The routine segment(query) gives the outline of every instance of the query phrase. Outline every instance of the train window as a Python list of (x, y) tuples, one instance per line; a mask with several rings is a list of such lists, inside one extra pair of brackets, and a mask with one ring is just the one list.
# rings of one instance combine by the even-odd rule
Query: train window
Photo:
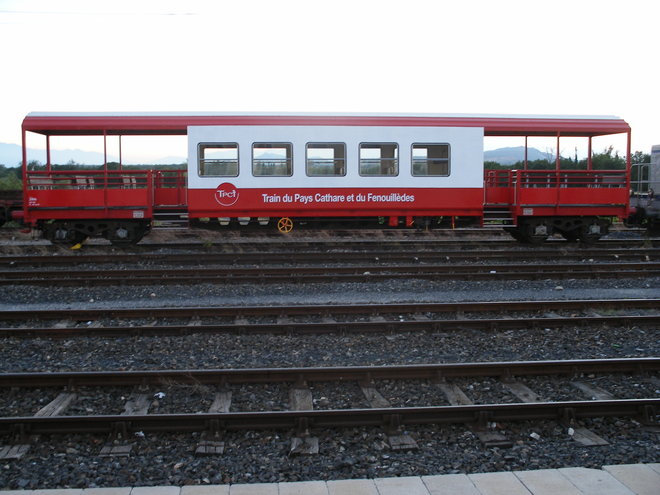
[(198, 170), (200, 176), (214, 176), (237, 177), (239, 172), (238, 155), (238, 143), (200, 143), (198, 146)]
[(254, 176), (292, 176), (292, 143), (267, 143), (261, 142), (259, 143), (253, 143), (252, 166), (252, 171)]
[(307, 143), (306, 150), (306, 174), (311, 177), (324, 176), (346, 176), (346, 145), (343, 143)]
[(359, 154), (359, 172), (361, 176), (398, 176), (398, 145), (395, 143), (361, 143)]
[(450, 149), (449, 144), (422, 144), (416, 143), (412, 145), (412, 176), (449, 176), (450, 168)]

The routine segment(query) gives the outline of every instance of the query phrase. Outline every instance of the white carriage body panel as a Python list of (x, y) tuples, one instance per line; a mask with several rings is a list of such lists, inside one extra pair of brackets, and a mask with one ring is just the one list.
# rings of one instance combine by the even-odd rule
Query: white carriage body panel
[[(276, 125), (258, 126), (188, 126), (188, 186), (190, 190), (203, 189), (215, 189), (221, 182), (230, 182), (238, 188), (261, 189), (311, 188), (374, 188), (483, 188), (483, 141), (484, 129), (480, 127), (425, 127), (403, 126), (282, 126)], [(198, 169), (198, 147), (199, 143), (238, 143), (239, 175), (235, 177), (200, 176)], [(293, 150), (293, 172), (291, 176), (252, 176), (252, 144), (263, 143), (291, 143)], [(346, 143), (346, 172), (344, 176), (317, 176), (311, 177), (306, 174), (306, 147), (307, 143)], [(360, 176), (359, 171), (359, 148), (361, 143), (396, 143), (398, 147), (398, 176)], [(450, 171), (448, 176), (412, 176), (412, 144), (450, 144)]]

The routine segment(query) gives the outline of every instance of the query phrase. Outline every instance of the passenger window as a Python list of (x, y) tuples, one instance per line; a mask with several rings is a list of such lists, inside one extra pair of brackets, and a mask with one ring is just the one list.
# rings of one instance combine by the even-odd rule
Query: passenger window
[(238, 153), (238, 143), (200, 143), (198, 146), (198, 170), (200, 176), (229, 177), (237, 177), (239, 172)]
[(450, 176), (450, 149), (449, 144), (413, 144), (412, 149), (412, 176)]
[(288, 143), (253, 143), (252, 166), (252, 171), (254, 176), (292, 176), (292, 144)]
[(359, 172), (361, 176), (398, 176), (398, 145), (395, 143), (361, 143), (359, 155)]
[(346, 176), (346, 145), (343, 143), (307, 143), (306, 150), (306, 174), (311, 177), (328, 176)]

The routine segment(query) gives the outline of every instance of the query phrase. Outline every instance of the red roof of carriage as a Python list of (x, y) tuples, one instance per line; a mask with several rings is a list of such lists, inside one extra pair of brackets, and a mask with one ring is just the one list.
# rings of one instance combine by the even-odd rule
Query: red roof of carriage
[(629, 124), (617, 116), (558, 116), (526, 115), (400, 114), (316, 114), (220, 113), (29, 113), (23, 121), (23, 130), (49, 135), (165, 135), (186, 135), (188, 126), (232, 125), (300, 125), (304, 126), (319, 125), (354, 126), (425, 126), (483, 127), (486, 136), (557, 136), (594, 136), (630, 132)]

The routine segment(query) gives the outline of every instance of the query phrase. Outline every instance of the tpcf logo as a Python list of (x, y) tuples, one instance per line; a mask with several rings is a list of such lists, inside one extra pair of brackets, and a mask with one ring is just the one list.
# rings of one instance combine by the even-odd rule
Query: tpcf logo
[(228, 207), (234, 205), (237, 201), (239, 197), (239, 192), (233, 184), (229, 183), (223, 183), (218, 186), (216, 190), (214, 195), (216, 200), (220, 205)]

